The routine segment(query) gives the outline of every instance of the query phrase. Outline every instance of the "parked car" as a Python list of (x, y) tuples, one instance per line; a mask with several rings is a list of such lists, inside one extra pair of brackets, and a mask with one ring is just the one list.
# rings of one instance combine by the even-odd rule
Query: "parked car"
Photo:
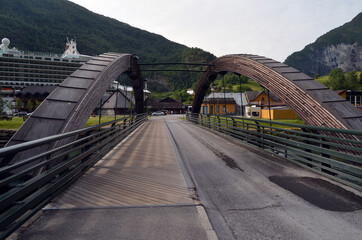
[(27, 113), (24, 117), (23, 115), (23, 119), (24, 121), (28, 119), (32, 114), (33, 113)]
[(154, 116), (158, 116), (167, 115), (162, 111), (155, 111), (157, 112), (153, 112), (152, 115)]
[(20, 117), (26, 116), (28, 113), (26, 112), (17, 112), (19, 113), (15, 113), (14, 115)]

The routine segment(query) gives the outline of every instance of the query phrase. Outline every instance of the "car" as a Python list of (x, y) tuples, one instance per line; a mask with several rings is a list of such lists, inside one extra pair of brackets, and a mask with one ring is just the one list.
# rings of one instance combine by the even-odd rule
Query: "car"
[(14, 114), (16, 115), (14, 116), (22, 117), (27, 115), (29, 113), (25, 112), (19, 112)]
[(154, 116), (158, 116), (167, 115), (162, 111), (155, 111), (157, 112), (153, 112), (152, 115)]
[(24, 122), (26, 120), (31, 116), (33, 112), (29, 113), (28, 113), (24, 116), (23, 117)]

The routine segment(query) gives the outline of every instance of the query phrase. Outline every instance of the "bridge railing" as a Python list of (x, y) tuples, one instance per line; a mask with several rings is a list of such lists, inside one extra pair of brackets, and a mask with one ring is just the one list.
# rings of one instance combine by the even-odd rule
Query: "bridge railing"
[(353, 131), (341, 129), (336, 129), (304, 125), (278, 122), (255, 119), (225, 116), (194, 114), (187, 114), (187, 120), (205, 127), (228, 135), (281, 157), (285, 158), (313, 171), (360, 190), (362, 190), (362, 141), (362, 131)]
[(98, 125), (71, 132), (56, 135), (0, 149), (0, 160), (6, 160), (23, 151), (35, 148), (40, 147), (44, 144), (55, 143), (66, 139), (73, 138), (72, 142), (63, 145), (44, 152), (40, 154), (0, 168), (0, 239), (4, 239), (42, 208), (54, 197), (68, 186), (91, 167), (121, 141), (143, 123), (148, 119), (146, 113), (119, 119)]

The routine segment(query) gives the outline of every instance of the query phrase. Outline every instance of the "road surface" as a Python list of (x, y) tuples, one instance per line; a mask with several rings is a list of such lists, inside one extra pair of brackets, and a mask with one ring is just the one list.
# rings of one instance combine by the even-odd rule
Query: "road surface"
[(194, 183), (198, 196), (206, 211), (219, 239), (329, 239), (362, 239), (362, 202), (361, 193), (352, 189), (345, 187), (308, 171), (285, 160), (260, 151), (242, 144), (236, 144), (199, 126), (183, 121), (173, 116), (166, 116), (165, 121), (170, 131), (174, 144)]

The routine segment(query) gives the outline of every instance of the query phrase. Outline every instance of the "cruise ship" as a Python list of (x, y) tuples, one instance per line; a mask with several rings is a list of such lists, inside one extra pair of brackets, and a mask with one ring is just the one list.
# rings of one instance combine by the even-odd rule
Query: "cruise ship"
[(91, 56), (81, 55), (77, 50), (76, 41), (67, 39), (65, 51), (62, 55), (37, 52), (20, 51), (15, 48), (9, 48), (10, 40), (6, 38), (3, 38), (0, 47), (0, 83), (2, 87), (1, 93), (3, 97), (12, 97), (22, 89), (28, 86), (54, 86), (58, 85), (76, 70), (91, 58)]
[[(67, 39), (64, 53), (62, 55), (45, 53), (20, 51), (15, 48), (10, 48), (10, 40), (3, 37), (0, 47), (0, 74), (1, 96), (5, 104), (2, 106), (6, 109), (2, 112), (10, 115), (14, 113), (15, 109), (15, 99), (20, 98), (23, 102), (23, 108), (20, 110), (31, 112), (32, 110), (25, 107), (28, 99), (35, 103), (35, 99), (41, 101), (71, 74), (86, 62), (93, 57), (80, 54), (77, 50), (76, 41)], [(130, 102), (134, 102), (134, 98), (131, 97), (132, 87), (122, 86), (115, 81), (110, 86), (110, 87), (103, 97), (103, 104), (102, 108), (103, 116), (107, 111), (114, 112), (127, 112), (130, 106)], [(145, 89), (145, 95), (147, 96), (151, 93)], [(117, 98), (117, 101), (109, 101), (113, 99)], [(118, 102), (112, 105), (110, 102)], [(8, 105), (12, 105), (10, 110)]]

